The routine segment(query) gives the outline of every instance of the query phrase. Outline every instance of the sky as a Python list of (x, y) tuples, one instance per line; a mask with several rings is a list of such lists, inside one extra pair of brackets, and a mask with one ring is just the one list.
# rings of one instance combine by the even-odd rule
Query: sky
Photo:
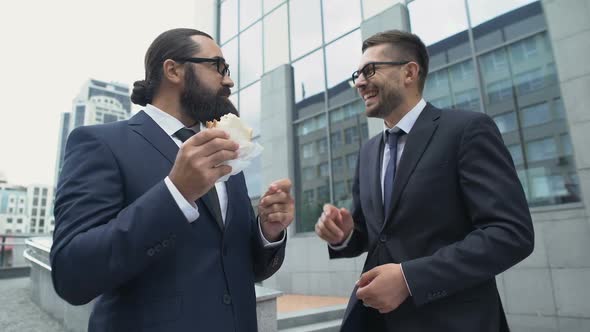
[(197, 6), (200, 0), (169, 0), (163, 1), (141, 0), (103, 0), (99, 1), (77, 0), (11, 0), (0, 2), (0, 103), (0, 170), (11, 184), (27, 185), (36, 183), (53, 185), (58, 139), (60, 113), (72, 110), (72, 101), (88, 78), (132, 84), (144, 76), (143, 59), (148, 46), (158, 34), (169, 29), (179, 27), (197, 27), (199, 23)]

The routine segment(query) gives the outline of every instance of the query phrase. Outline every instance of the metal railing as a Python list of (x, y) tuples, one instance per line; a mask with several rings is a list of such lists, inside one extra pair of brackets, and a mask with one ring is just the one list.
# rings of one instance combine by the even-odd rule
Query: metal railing
[(18, 233), (16, 234), (0, 234), (0, 279), (24, 276), (29, 275), (30, 267), (25, 257), (25, 251), (26, 247), (25, 242), (28, 238), (39, 236), (43, 234), (26, 234)]

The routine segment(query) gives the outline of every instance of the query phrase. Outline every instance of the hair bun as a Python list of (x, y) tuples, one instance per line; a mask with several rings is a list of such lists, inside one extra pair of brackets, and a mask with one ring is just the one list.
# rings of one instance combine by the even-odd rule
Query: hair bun
[(139, 80), (141, 81), (136, 81), (133, 85), (133, 90), (131, 96), (131, 101), (135, 104), (143, 106), (150, 102), (147, 95), (148, 85), (146, 81), (144, 80)]

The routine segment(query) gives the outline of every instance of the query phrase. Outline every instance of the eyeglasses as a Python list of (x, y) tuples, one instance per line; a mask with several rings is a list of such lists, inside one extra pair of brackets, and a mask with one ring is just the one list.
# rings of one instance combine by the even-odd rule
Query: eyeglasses
[(411, 61), (399, 61), (395, 62), (370, 62), (365, 65), (362, 69), (355, 71), (352, 75), (352, 80), (354, 84), (361, 74), (363, 74), (364, 78), (367, 79), (375, 75), (376, 67), (378, 65), (394, 65), (392, 66), (404, 65), (410, 62)]
[(230, 76), (230, 71), (229, 66), (225, 61), (225, 59), (221, 57), (211, 58), (206, 58), (193, 57), (189, 58), (186, 58), (174, 60), (177, 61), (182, 62), (201, 63), (208, 62), (215, 63), (216, 65), (217, 72), (223, 76)]

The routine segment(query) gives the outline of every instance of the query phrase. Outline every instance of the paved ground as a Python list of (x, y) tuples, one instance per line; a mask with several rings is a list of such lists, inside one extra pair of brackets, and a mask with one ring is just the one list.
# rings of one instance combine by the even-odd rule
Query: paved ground
[(348, 302), (348, 298), (342, 297), (313, 296), (289, 294), (281, 296), (277, 300), (277, 312), (282, 313), (302, 310), (336, 305), (345, 304)]
[(31, 300), (28, 292), (29, 278), (4, 279), (0, 280), (0, 332), (63, 332), (64, 328), (56, 321), (36, 306)]
[[(29, 277), (24, 278), (4, 279), (0, 279), (0, 332), (62, 332), (66, 330), (55, 320), (36, 306), (31, 300), (28, 292), (29, 282)], [(343, 297), (309, 296), (301, 295), (287, 294), (278, 298), (277, 305), (277, 311), (281, 313), (341, 304), (346, 304), (348, 299)]]

